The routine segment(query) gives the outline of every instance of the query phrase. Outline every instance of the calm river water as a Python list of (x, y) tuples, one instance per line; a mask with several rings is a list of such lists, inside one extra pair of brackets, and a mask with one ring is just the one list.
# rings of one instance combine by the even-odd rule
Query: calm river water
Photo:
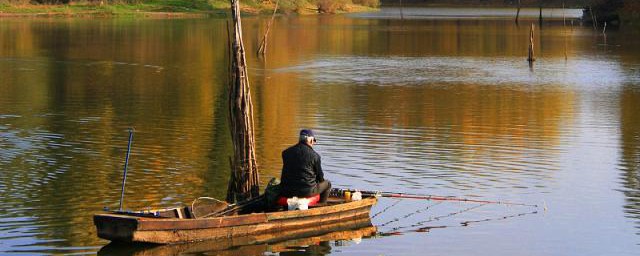
[[(291, 248), (304, 254), (381, 255), (637, 255), (640, 242), (640, 32), (631, 28), (607, 28), (606, 36), (576, 21), (546, 21), (540, 28), (535, 20), (523, 20), (518, 27), (502, 9), (478, 10), (428, 9), (406, 9), (402, 21), (396, 9), (384, 9), (379, 13), (337, 16), (278, 17), (273, 27), (266, 60), (255, 58), (259, 35), (266, 29), (267, 18), (248, 17), (243, 20), (257, 127), (257, 144), (262, 183), (280, 174), (280, 151), (295, 142), (299, 128), (315, 128), (327, 178), (340, 187), (516, 201), (544, 206), (536, 208), (382, 199), (372, 211), (379, 235), (360, 240), (336, 241)], [(0, 24), (0, 254), (95, 254), (108, 242), (97, 238), (91, 215), (106, 207), (118, 207), (128, 127), (136, 127), (128, 176), (125, 209), (178, 206), (200, 196), (225, 197), (231, 143), (227, 119), (227, 38), (224, 19), (1, 19)], [(525, 62), (531, 22), (536, 22), (536, 52), (538, 60), (531, 67)], [(573, 9), (567, 16), (580, 15)]]

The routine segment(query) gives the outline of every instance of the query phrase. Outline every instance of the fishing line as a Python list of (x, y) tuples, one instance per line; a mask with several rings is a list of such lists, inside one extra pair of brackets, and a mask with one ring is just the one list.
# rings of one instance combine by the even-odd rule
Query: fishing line
[[(456, 225), (427, 226), (420, 227), (416, 229), (408, 230), (401, 232), (397, 232), (399, 229), (406, 228), (416, 227), (429, 222), (436, 220), (437, 217), (431, 220), (420, 222), (410, 226), (402, 227), (398, 227), (386, 232), (379, 232), (378, 235), (385, 236), (392, 235), (401, 234), (405, 232), (428, 232), (432, 229), (441, 228), (446, 228), (467, 227), (472, 224), (503, 220), (530, 215), (538, 213), (537, 209), (536, 211), (527, 212), (509, 215), (504, 216), (495, 218), (489, 218), (478, 220), (463, 221)], [(448, 217), (473, 209), (469, 208), (464, 210), (444, 216), (439, 218), (440, 219)]]
[(410, 232), (428, 232), (432, 229), (437, 228), (450, 228), (463, 227), (467, 227), (472, 223), (479, 223), (492, 221), (496, 221), (508, 219), (532, 214), (536, 214), (539, 212), (535, 211), (531, 211), (533, 212), (528, 212), (510, 215), (505, 216), (497, 218), (489, 218), (481, 220), (465, 221), (459, 223), (459, 225), (453, 225), (433, 226), (429, 226), (421, 227), (417, 229), (413, 230), (408, 231)]
[(373, 219), (377, 217), (379, 215), (385, 212), (389, 209), (395, 206), (401, 201), (403, 201), (399, 199), (395, 199), (397, 200), (392, 204), (389, 206), (388, 206), (380, 211), (379, 211), (372, 216), (371, 218)]
[(489, 218), (480, 220), (466, 221), (460, 223), (460, 226), (469, 226), (469, 224), (474, 223), (474, 224), (477, 223), (493, 221), (502, 220), (517, 217), (533, 214), (537, 214), (539, 212), (537, 211), (531, 211), (533, 212), (528, 212), (511, 215), (509, 215), (497, 218)]
[(406, 215), (399, 218), (396, 218), (392, 220), (387, 222), (380, 225), (377, 226), (379, 227), (383, 227), (389, 224), (396, 222), (400, 220), (411, 216), (421, 212), (429, 209), (434, 206), (441, 204), (443, 202), (438, 202), (431, 204), (424, 208), (419, 209)]
[(428, 220), (424, 221), (420, 221), (408, 226), (402, 226), (396, 227), (391, 229), (391, 231), (397, 231), (401, 229), (417, 227), (430, 222), (436, 221), (454, 216), (460, 214), (467, 212), (486, 205), (487, 204), (481, 204), (458, 211), (443, 215), (434, 217), (430, 217)]

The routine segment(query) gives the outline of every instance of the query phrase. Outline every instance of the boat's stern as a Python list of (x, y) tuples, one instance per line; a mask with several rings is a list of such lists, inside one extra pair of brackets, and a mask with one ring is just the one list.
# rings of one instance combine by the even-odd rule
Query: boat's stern
[(137, 217), (109, 214), (97, 214), (93, 216), (93, 220), (97, 230), (98, 237), (112, 241), (133, 242), (133, 235), (137, 228), (138, 220), (137, 222)]

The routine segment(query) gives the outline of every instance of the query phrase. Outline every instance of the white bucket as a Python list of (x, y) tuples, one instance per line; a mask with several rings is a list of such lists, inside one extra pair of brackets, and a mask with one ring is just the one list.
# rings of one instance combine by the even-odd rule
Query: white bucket
[(310, 199), (305, 198), (302, 198), (298, 199), (298, 209), (301, 210), (307, 210), (309, 205)]
[(304, 198), (300, 198), (294, 197), (292, 198), (288, 198), (287, 200), (288, 210), (307, 210), (309, 205), (310, 199)]
[(356, 190), (356, 192), (352, 193), (351, 200), (353, 201), (357, 201), (362, 200), (362, 196), (361, 192), (360, 192)]
[(294, 198), (288, 198), (287, 200), (288, 210), (296, 210), (298, 207), (298, 198), (296, 197), (292, 197)]

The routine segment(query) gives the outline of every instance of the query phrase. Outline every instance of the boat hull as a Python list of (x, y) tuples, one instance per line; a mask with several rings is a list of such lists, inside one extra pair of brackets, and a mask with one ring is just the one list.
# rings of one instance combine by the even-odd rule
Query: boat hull
[(94, 219), (99, 238), (121, 242), (132, 242), (162, 244), (168, 244), (227, 238), (233, 238), (254, 235), (283, 232), (288, 230), (303, 229), (323, 226), (356, 219), (368, 218), (371, 208), (376, 202), (377, 198), (366, 198), (362, 200), (304, 210), (264, 213), (259, 213), (211, 218), (195, 219), (161, 218), (130, 216), (122, 214), (95, 214)]
[(111, 243), (103, 247), (98, 253), (98, 255), (135, 255), (139, 256), (154, 255), (191, 255), (195, 254), (202, 255), (262, 255), (268, 252), (281, 252), (290, 251), (292, 247), (297, 248), (306, 247), (310, 245), (317, 245), (324, 241), (331, 241), (360, 239), (376, 235), (377, 229), (371, 223), (370, 217), (366, 216), (366, 218), (339, 222), (334, 224), (323, 225), (319, 227), (312, 227), (292, 230), (285, 232), (261, 234), (225, 239), (206, 240), (187, 243), (156, 245), (140, 244), (129, 244)]

